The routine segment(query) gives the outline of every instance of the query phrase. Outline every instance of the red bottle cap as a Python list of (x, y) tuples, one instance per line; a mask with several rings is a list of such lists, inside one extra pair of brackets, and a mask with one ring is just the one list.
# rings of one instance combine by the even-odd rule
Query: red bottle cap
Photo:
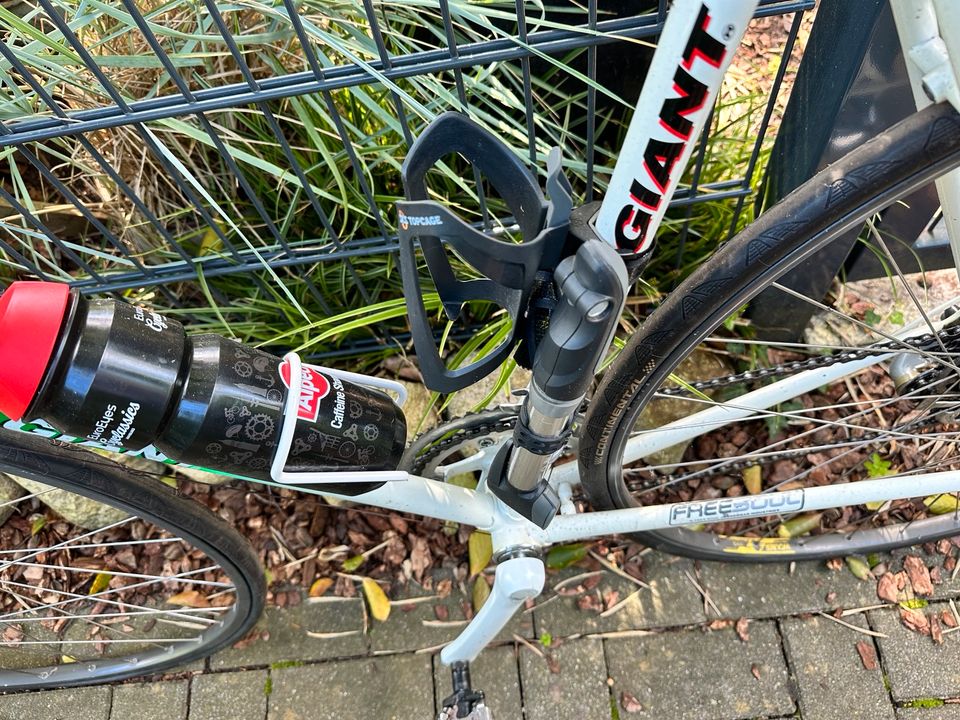
[(43, 379), (57, 341), (67, 308), (70, 290), (67, 285), (58, 283), (21, 281), (12, 283), (0, 297), (0, 413), (14, 420), (21, 419), (34, 397)]

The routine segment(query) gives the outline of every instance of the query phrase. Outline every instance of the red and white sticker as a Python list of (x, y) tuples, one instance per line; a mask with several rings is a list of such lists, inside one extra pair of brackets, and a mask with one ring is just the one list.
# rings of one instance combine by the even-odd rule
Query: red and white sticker
[[(330, 381), (316, 369), (307, 365), (301, 365), (301, 372), (302, 379), (298, 407), (298, 419), (316, 422), (318, 418), (320, 409), (320, 401), (330, 392)], [(290, 365), (285, 359), (280, 366), (280, 376), (285, 386), (290, 389)]]

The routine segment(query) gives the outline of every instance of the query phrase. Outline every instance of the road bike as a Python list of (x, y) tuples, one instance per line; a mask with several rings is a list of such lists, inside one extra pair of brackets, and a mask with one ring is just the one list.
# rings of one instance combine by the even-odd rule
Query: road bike
[[(490, 532), (497, 567), (491, 595), (463, 632), (439, 654), (452, 669), (454, 688), (440, 717), (491, 717), (482, 695), (470, 686), (469, 664), (544, 583), (543, 550), (553, 544), (626, 533), (648, 545), (695, 558), (756, 562), (828, 558), (913, 545), (956, 534), (960, 515), (958, 309), (956, 296), (930, 304), (924, 275), (906, 276), (890, 248), (901, 240), (884, 232), (883, 214), (935, 180), (943, 208), (930, 232), (946, 232), (960, 258), (960, 177), (960, 8), (946, 0), (892, 2), (918, 111), (831, 164), (769, 209), (698, 268), (655, 309), (594, 381), (614, 340), (629, 291), (655, 248), (655, 234), (706, 121), (724, 74), (758, 3), (754, 0), (676, 0), (671, 9), (604, 201), (575, 207), (556, 152), (549, 160), (546, 193), (513, 151), (460, 113), (443, 114), (420, 134), (403, 167), (407, 200), (398, 204), (398, 220), (406, 302), (425, 384), (444, 393), (471, 385), (517, 353), (532, 367), (532, 380), (518, 405), (469, 414), (415, 438), (397, 469), (311, 474), (288, 469), (303, 374), (299, 356), (288, 354), (290, 382), (269, 483), (336, 496), (377, 507), (459, 523)], [(9, 690), (88, 684), (159, 671), (214, 652), (244, 635), (261, 611), (264, 580), (256, 558), (236, 531), (148, 475), (113, 462), (102, 443), (65, 436), (43, 421), (7, 420), (0, 441), (0, 470), (97, 500), (125, 512), (80, 534), (40, 526), (1, 534), (0, 578), (9, 604), (3, 609), (0, 688)], [(471, 301), (497, 306), (511, 319), (512, 330), (500, 343), (455, 369), (447, 366), (435, 346), (418, 269), (425, 263), (450, 317)], [(887, 269), (892, 306), (866, 305), (841, 276), (825, 299), (793, 290), (796, 269), (851, 232)], [(456, 153), (486, 176), (512, 211), (516, 225), (497, 236), (466, 223), (427, 192), (430, 167)], [(776, 336), (776, 293), (808, 302), (833, 335)], [(66, 574), (71, 563), (99, 586), (79, 592), (53, 586), (37, 596), (29, 580), (45, 570)], [(140, 554), (122, 571), (82, 551), (94, 547), (120, 552), (136, 545)], [(171, 591), (200, 594), (204, 602), (165, 605)], [(150, 447), (124, 454), (175, 463)], [(466, 474), (476, 477), (476, 490), (447, 481)]]

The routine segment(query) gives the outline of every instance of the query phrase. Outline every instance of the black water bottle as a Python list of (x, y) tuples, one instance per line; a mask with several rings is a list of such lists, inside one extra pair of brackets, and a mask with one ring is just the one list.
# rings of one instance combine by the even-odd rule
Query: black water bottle
[[(151, 444), (176, 461), (254, 478), (268, 480), (282, 425), (284, 403), (291, 384), (289, 364), (270, 354), (215, 335), (187, 336), (178, 322), (136, 306), (110, 300), (88, 300), (58, 283), (16, 282), (0, 298), (0, 412), (13, 419), (43, 419), (59, 431), (111, 447), (139, 450)], [(295, 472), (395, 470), (407, 439), (403, 413), (388, 395), (305, 365), (302, 370), (296, 429), (285, 470)], [(369, 491), (379, 483), (322, 484), (327, 492), (351, 495)]]

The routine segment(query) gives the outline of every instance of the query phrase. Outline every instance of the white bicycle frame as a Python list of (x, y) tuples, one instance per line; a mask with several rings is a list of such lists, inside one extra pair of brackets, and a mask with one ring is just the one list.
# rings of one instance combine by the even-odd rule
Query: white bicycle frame
[[(272, 476), (277, 485), (313, 486), (324, 495), (323, 483), (390, 481), (363, 495), (340, 497), (368, 505), (466, 524), (491, 533), (495, 553), (518, 548), (530, 549), (605, 535), (698, 524), (707, 521), (758, 517), (917, 496), (920, 481), (925, 495), (960, 491), (960, 472), (952, 471), (900, 476), (736, 498), (681, 503), (579, 514), (569, 497), (580, 479), (575, 461), (556, 465), (549, 479), (563, 502), (560, 515), (544, 530), (520, 516), (487, 491), (483, 480), (475, 490), (401, 472), (293, 473), (283, 471), (292, 438), (301, 377), (299, 357), (287, 355), (292, 371), (285, 420)], [(649, 248), (715, 100), (725, 72), (758, 4), (758, 0), (674, 0), (595, 226), (598, 235), (617, 246), (643, 252)], [(960, 110), (960, 4), (953, 0), (892, 0), (896, 20), (919, 110), (933, 101), (948, 100)], [(682, 420), (639, 434), (626, 444), (624, 462), (632, 462), (735, 421), (769, 411), (779, 404), (889, 358), (893, 354), (836, 364), (794, 375), (740, 397), (736, 405), (712, 406)], [(444, 663), (472, 660), (490, 642), (524, 601), (541, 593), (544, 580), (543, 563), (534, 557), (513, 557), (498, 564), (492, 595), (464, 632), (440, 654)], [(960, 171), (937, 181), (945, 219), (958, 268), (960, 264)], [(446, 476), (488, 468), (492, 452), (442, 468)], [(4, 427), (53, 436), (60, 435), (44, 424), (9, 421)], [(930, 326), (917, 322), (897, 335), (901, 339), (927, 332)], [(167, 460), (152, 447), (138, 453), (154, 459)], [(369, 377), (350, 375), (350, 380), (369, 383)]]

